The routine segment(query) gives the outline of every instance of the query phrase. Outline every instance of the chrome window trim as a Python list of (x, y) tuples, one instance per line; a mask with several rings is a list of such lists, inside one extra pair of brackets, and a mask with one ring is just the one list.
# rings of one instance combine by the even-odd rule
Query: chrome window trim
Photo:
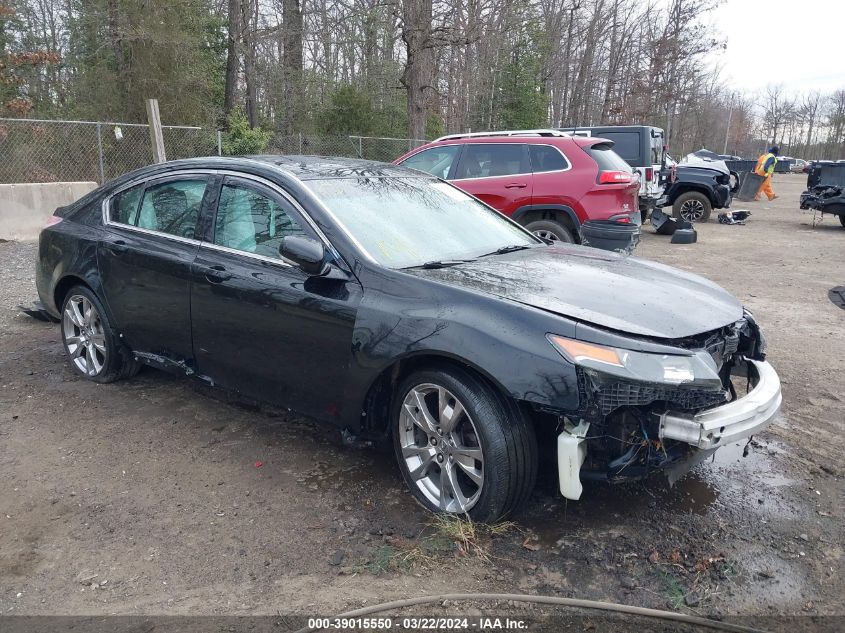
[[(259, 183), (267, 187), (290, 203), (323, 243), (330, 253), (340, 260), (340, 255), (320, 228), (291, 194), (275, 183), (263, 177), (230, 169), (210, 168), (186, 168), (186, 169), (133, 180), (121, 186), (104, 199), (102, 203), (102, 220), (104, 225), (168, 239), (193, 245), (207, 246), (215, 250), (219, 250), (281, 265), (285, 267), (294, 267), (295, 263), (283, 258), (279, 255), (278, 259), (226, 247), (202, 240), (186, 238), (163, 232), (138, 227), (110, 220), (109, 213), (112, 199), (124, 191), (140, 185), (145, 186), (158, 180), (166, 180), (194, 176), (229, 176)], [(285, 170), (278, 168), (279, 171), (303, 184), (303, 182)], [(325, 205), (320, 202), (325, 211)]]
[[(497, 178), (503, 178), (527, 176), (538, 174), (563, 173), (572, 170), (573, 166), (571, 161), (561, 149), (554, 145), (547, 143), (517, 143), (528, 147), (529, 159), (529, 163), (531, 163), (530, 151), (530, 147), (540, 145), (553, 148), (558, 151), (567, 163), (567, 168), (558, 170), (542, 171), (541, 172), (533, 171), (533, 165), (531, 165), (531, 171), (523, 173), (506, 175), (478, 177), (464, 178), (457, 178), (449, 180), (449, 182), (455, 182), (476, 181)], [(491, 145), (513, 145), (516, 143), (464, 143), (465, 146), (473, 146), (480, 145), (484, 146)]]
[(270, 257), (256, 253), (252, 253), (203, 241), (199, 243), (201, 249), (215, 250), (235, 255), (243, 256), (288, 268), (297, 267), (296, 263), (284, 258), (280, 255), (276, 258)]

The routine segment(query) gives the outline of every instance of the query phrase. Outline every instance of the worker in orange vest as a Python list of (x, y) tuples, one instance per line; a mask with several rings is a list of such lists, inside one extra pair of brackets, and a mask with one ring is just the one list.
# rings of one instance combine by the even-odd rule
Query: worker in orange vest
[(761, 194), (765, 194), (770, 202), (778, 197), (774, 192), (771, 184), (772, 178), (777, 162), (777, 157), (779, 154), (779, 147), (775, 145), (771, 147), (768, 151), (760, 156), (754, 169), (754, 173), (765, 178), (755, 196), (755, 200), (759, 200)]

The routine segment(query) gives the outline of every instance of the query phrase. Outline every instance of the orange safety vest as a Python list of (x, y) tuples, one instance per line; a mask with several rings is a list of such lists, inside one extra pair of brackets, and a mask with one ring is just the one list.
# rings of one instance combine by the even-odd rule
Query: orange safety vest
[[(764, 177), (772, 176), (777, 162), (777, 157), (771, 153), (764, 153), (759, 157), (756, 165), (754, 171), (758, 175)], [(764, 170), (764, 166), (771, 156), (773, 161), (768, 170)]]

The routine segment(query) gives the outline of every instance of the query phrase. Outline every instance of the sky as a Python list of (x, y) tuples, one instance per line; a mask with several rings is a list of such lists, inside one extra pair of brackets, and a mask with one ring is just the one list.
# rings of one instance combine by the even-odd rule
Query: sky
[(730, 87), (744, 93), (752, 93), (762, 90), (769, 84), (783, 84), (789, 93), (798, 93), (813, 90), (828, 92), (845, 88), (845, 2), (841, 0), (726, 0), (711, 16), (712, 22), (727, 40), (727, 49), (718, 53), (714, 60), (722, 67), (722, 75)]

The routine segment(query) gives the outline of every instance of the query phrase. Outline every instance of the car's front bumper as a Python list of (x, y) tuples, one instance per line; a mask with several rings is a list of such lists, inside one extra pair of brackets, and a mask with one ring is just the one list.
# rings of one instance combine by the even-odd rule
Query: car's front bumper
[[(661, 415), (659, 437), (681, 441), (703, 450), (710, 449), (748, 437), (768, 426), (780, 407), (782, 399), (780, 380), (775, 370), (768, 362), (747, 360), (748, 372), (756, 372), (756, 384), (748, 394), (729, 403), (691, 415), (669, 411)], [(755, 377), (750, 375), (751, 382), (755, 384)]]
[[(660, 414), (658, 433), (660, 440), (673, 440), (687, 444), (693, 449), (691, 455), (710, 454), (722, 445), (750, 437), (768, 426), (780, 408), (782, 397), (779, 377), (769, 362), (744, 359), (737, 367), (745, 367), (745, 375), (753, 387), (745, 396), (727, 403), (702, 410), (696, 414), (670, 410)], [(565, 498), (578, 500), (582, 492), (580, 471), (586, 459), (589, 424), (583, 422), (576, 427), (568, 423), (558, 437), (557, 454), (560, 491)]]

